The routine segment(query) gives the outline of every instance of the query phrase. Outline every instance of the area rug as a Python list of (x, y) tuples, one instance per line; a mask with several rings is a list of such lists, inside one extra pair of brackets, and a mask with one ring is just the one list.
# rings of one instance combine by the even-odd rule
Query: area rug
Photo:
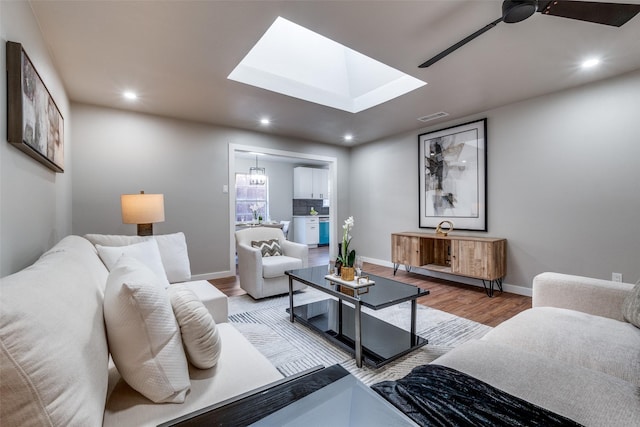
[[(338, 363), (367, 385), (386, 380), (395, 380), (409, 373), (413, 367), (430, 362), (466, 341), (482, 337), (491, 327), (438, 310), (418, 305), (416, 320), (416, 332), (429, 341), (427, 345), (378, 369), (366, 367), (358, 368), (352, 356), (310, 329), (299, 323), (291, 323), (285, 310), (289, 304), (288, 296), (268, 298), (257, 301), (246, 295), (229, 298), (229, 320), (285, 377), (320, 365), (329, 366)], [(376, 311), (363, 308), (365, 312), (406, 330), (410, 330), (410, 303), (406, 302), (391, 307)], [(295, 294), (294, 305), (299, 305), (318, 300), (326, 299), (327, 295), (316, 290), (308, 288)]]

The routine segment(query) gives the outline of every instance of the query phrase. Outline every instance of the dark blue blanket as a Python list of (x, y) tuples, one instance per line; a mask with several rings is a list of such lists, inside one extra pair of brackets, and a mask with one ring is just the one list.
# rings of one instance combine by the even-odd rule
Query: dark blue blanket
[(576, 422), (504, 392), (475, 378), (453, 369), (437, 365), (424, 365), (413, 369), (407, 376), (396, 381), (387, 381), (372, 385), (373, 389), (420, 425), (427, 426), (580, 426)]

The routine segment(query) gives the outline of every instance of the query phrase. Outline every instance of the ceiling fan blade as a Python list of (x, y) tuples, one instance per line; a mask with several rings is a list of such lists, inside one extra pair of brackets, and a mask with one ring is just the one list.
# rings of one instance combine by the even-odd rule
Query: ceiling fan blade
[(619, 27), (627, 22), (640, 12), (640, 5), (636, 4), (608, 3), (604, 3), (585, 1), (578, 1), (561, 0), (557, 1), (539, 1), (538, 6), (538, 11), (543, 14), (590, 22), (595, 23)]
[(418, 66), (423, 69), (432, 65), (436, 62), (458, 49), (484, 33), (494, 27), (503, 20), (502, 17), (492, 22), (481, 29), (475, 32), (469, 36), (457, 43), (430, 59)]

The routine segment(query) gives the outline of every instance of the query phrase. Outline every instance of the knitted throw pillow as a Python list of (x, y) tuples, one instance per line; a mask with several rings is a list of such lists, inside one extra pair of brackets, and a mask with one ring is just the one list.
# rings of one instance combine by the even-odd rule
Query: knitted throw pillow
[(134, 258), (122, 256), (116, 263), (108, 277), (103, 301), (104, 317), (107, 333), (109, 349), (115, 364), (122, 377), (130, 386), (155, 403), (183, 403), (190, 388), (190, 381), (187, 360), (182, 343), (180, 329), (173, 312), (169, 297), (161, 280), (146, 266)]
[(173, 311), (179, 324), (181, 335), (187, 358), (194, 366), (200, 369), (208, 369), (213, 367), (217, 362), (221, 353), (221, 340), (214, 320), (208, 310), (193, 291), (185, 286), (177, 284), (169, 287), (168, 291)]
[(263, 257), (276, 256), (282, 256), (283, 254), (278, 239), (273, 239), (266, 241), (252, 241), (251, 244), (252, 247), (260, 249)]

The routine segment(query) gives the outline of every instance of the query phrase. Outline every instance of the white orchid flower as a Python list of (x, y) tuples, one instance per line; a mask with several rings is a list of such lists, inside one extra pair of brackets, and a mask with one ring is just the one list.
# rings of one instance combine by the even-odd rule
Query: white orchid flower
[(353, 216), (349, 216), (344, 222), (343, 227), (343, 232), (341, 252), (339, 258), (344, 266), (348, 266), (351, 267), (351, 265), (348, 265), (348, 260), (347, 258), (350, 252), (349, 249), (349, 245), (351, 241), (352, 237), (350, 234), (350, 232), (354, 225), (354, 220)]

